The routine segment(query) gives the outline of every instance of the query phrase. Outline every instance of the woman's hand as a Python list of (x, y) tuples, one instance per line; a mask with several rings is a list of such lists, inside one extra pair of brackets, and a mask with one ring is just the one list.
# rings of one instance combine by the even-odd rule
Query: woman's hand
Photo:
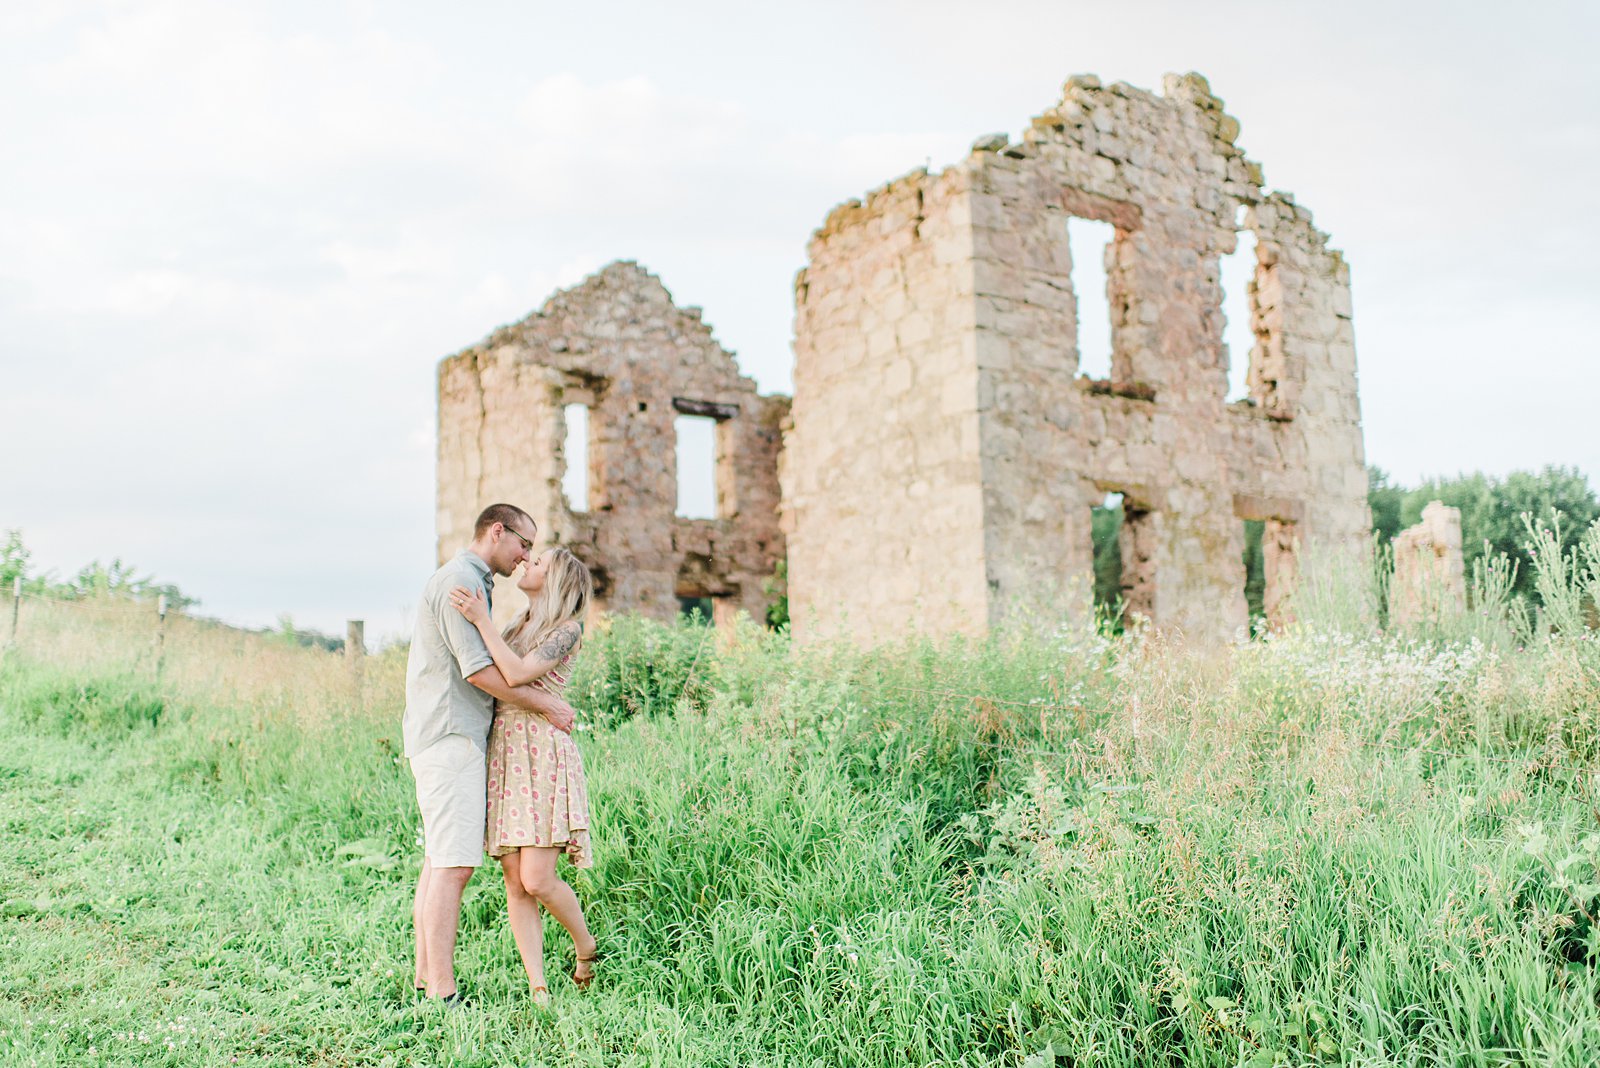
[(489, 621), (489, 612), (486, 600), (480, 590), (469, 590), (464, 587), (455, 587), (450, 594), (451, 603), (465, 618), (476, 625), (485, 624)]

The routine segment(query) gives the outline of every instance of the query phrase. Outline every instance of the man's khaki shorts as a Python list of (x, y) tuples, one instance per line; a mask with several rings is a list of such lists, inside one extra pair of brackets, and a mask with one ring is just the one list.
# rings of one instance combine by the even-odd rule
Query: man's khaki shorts
[(464, 735), (450, 734), (436, 741), (410, 759), (423, 822), (425, 855), (433, 867), (477, 867), (483, 859), (486, 813), (486, 754), (473, 740)]

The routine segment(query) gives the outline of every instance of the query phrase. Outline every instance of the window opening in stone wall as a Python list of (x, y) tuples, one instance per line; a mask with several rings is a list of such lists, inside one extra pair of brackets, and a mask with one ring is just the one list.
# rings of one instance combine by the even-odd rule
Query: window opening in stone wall
[(716, 519), (716, 438), (717, 420), (711, 417), (679, 415), (674, 418), (677, 460), (677, 515), (682, 518), (701, 519)]
[(709, 626), (713, 625), (714, 619), (714, 599), (710, 596), (678, 596), (678, 600), (680, 611), (680, 616), (689, 621), (698, 625)]
[(1265, 632), (1266, 621), (1265, 598), (1266, 589), (1263, 548), (1264, 520), (1243, 520), (1244, 539), (1243, 560), (1245, 580), (1244, 593), (1248, 614), (1249, 636), (1253, 639), (1261, 637)]
[(1123, 519), (1123, 496), (1119, 493), (1109, 493), (1102, 504), (1091, 509), (1091, 535), (1093, 554), (1093, 601), (1097, 626), (1107, 633), (1121, 633), (1123, 609), (1122, 582), (1122, 561), (1120, 535)]
[(1070, 279), (1076, 303), (1078, 374), (1095, 379), (1109, 380), (1112, 376), (1112, 321), (1106, 267), (1108, 254), (1116, 239), (1116, 228), (1108, 222), (1070, 216), (1068, 220), (1068, 241), (1072, 264)]
[(1257, 261), (1257, 241), (1255, 233), (1245, 225), (1246, 208), (1240, 205), (1237, 224), (1237, 246), (1235, 252), (1221, 257), (1222, 310), (1224, 317), (1223, 339), (1228, 363), (1226, 401), (1230, 403), (1249, 398), (1248, 376), (1250, 359), (1256, 344), (1254, 321), (1255, 296), (1253, 290)]
[(575, 403), (563, 405), (565, 432), (563, 451), (566, 466), (562, 479), (562, 488), (569, 510), (576, 512), (587, 512), (589, 508), (589, 409), (587, 405)]

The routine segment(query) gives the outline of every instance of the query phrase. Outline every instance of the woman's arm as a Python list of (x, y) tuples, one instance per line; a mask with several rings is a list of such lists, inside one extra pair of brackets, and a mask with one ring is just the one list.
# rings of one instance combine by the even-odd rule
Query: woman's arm
[(576, 622), (569, 622), (556, 629), (539, 646), (524, 657), (515, 653), (490, 621), (486, 603), (480, 591), (457, 587), (451, 594), (452, 604), (478, 629), (493, 660), (507, 684), (514, 687), (524, 685), (542, 678), (572, 650), (581, 635), (581, 629)]

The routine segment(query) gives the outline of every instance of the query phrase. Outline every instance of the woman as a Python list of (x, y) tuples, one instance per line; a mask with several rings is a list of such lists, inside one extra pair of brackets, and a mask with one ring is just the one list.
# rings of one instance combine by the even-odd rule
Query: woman
[[(542, 904), (571, 934), (578, 961), (570, 977), (581, 990), (591, 983), (598, 952), (575, 893), (556, 873), (557, 856), (564, 853), (575, 867), (592, 867), (586, 783), (581, 756), (570, 734), (556, 729), (540, 714), (497, 702), (489, 737), (486, 851), (503, 865), (510, 923), (537, 1005), (550, 1003), (544, 974)], [(452, 591), (452, 604), (479, 629), (498, 669), (510, 685), (534, 684), (559, 696), (567, 680), (593, 590), (591, 572), (568, 550), (557, 546), (526, 565), (516, 585), (528, 596), (528, 608), (501, 633), (493, 629), (484, 597), (477, 591), (459, 587)]]

